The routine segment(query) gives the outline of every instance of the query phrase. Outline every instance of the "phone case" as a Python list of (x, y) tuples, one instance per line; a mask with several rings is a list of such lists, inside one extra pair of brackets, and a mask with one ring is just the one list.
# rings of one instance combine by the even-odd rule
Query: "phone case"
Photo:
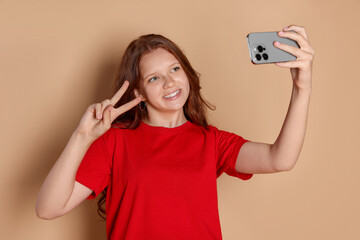
[(296, 60), (296, 56), (293, 55), (285, 51), (275, 47), (273, 44), (275, 40), (276, 41), (299, 48), (299, 46), (297, 42), (291, 39), (278, 36), (277, 32), (259, 32), (255, 33), (249, 33), (247, 36), (247, 40), (251, 61), (255, 64), (261, 64), (270, 63), (291, 61)]

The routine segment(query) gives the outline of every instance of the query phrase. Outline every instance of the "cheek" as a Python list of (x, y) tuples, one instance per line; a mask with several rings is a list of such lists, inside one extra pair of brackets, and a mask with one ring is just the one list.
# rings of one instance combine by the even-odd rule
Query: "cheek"
[(188, 86), (187, 93), (186, 99), (187, 98), (188, 99), (190, 95), (190, 86)]
[(148, 101), (152, 101), (154, 99), (158, 96), (159, 96), (160, 93), (158, 92), (157, 88), (153, 87), (147, 87), (144, 91), (144, 98), (145, 96)]
[(185, 77), (186, 81), (185, 85), (187, 88), (188, 92), (190, 92), (190, 84), (188, 79), (186, 78)]

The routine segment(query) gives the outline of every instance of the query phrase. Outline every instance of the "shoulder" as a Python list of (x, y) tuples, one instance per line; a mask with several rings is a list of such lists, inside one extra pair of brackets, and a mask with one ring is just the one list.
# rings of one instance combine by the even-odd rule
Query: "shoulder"
[(207, 127), (207, 131), (215, 138), (217, 142), (231, 142), (240, 140), (244, 139), (239, 134), (229, 131), (221, 129), (215, 126), (210, 125)]
[(212, 125), (203, 126), (192, 123), (189, 129), (190, 131), (191, 129), (191, 134), (197, 135), (201, 135), (207, 138), (216, 138), (216, 137), (221, 130), (220, 130), (216, 127)]
[(213, 125), (209, 125), (205, 127), (203, 127), (203, 130), (208, 134), (212, 134), (216, 135), (224, 131), (222, 130), (221, 130), (217, 127)]
[(103, 135), (98, 138), (103, 140), (108, 143), (116, 141), (116, 139), (120, 138), (125, 135), (130, 131), (132, 131), (135, 129), (127, 129), (125, 125), (117, 123), (115, 123), (111, 125), (110, 129), (107, 130)]

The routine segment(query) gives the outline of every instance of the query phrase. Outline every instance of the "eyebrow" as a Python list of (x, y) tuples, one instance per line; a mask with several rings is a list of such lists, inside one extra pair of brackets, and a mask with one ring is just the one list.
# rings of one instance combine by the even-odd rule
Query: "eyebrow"
[[(152, 74), (148, 74), (142, 79), (145, 80), (147, 78), (149, 78), (147, 77), (156, 73), (150, 73)], [(175, 62), (170, 65), (169, 66), (169, 67), (175, 65), (175, 64), (179, 64), (178, 60), (177, 62)]]

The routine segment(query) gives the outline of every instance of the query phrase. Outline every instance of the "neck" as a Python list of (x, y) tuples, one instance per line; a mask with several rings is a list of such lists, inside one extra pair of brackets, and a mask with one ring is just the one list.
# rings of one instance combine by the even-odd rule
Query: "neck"
[(183, 111), (176, 111), (178, 112), (165, 114), (163, 112), (161, 115), (157, 114), (151, 114), (149, 113), (147, 118), (142, 119), (143, 122), (151, 126), (158, 126), (170, 128), (176, 127), (181, 125), (187, 122), (187, 120), (185, 116)]

